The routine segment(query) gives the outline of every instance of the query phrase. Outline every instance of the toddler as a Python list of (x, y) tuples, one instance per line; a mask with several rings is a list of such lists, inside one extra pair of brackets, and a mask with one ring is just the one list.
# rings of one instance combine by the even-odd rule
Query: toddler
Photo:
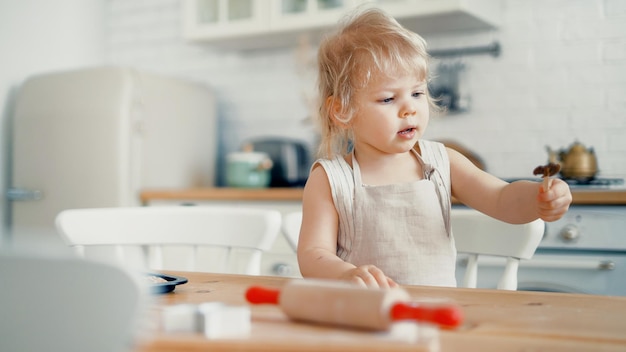
[(318, 53), (321, 137), (320, 158), (313, 165), (303, 194), (303, 217), (298, 248), (299, 267), (304, 277), (341, 279), (370, 287), (393, 287), (399, 284), (449, 286), (455, 286), (456, 251), (450, 225), (451, 196), (466, 205), (508, 223), (525, 223), (540, 218), (546, 221), (556, 221), (566, 212), (572, 199), (568, 184), (556, 178), (549, 190), (543, 190), (541, 182), (521, 181), (508, 183), (479, 169), (461, 154), (438, 143), (422, 139), (429, 121), (429, 113), (434, 105), (428, 93), (428, 57), (425, 41), (417, 34), (405, 29), (380, 9), (367, 9), (358, 12), (344, 22), (336, 33), (324, 39)]

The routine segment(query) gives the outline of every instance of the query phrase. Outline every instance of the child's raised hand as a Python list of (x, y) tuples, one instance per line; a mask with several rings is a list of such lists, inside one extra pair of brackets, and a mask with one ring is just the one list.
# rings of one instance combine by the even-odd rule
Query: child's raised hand
[(552, 184), (548, 191), (544, 191), (543, 187), (541, 183), (537, 184), (538, 191), (537, 200), (538, 201), (537, 208), (539, 217), (543, 220), (549, 222), (558, 220), (566, 213), (572, 201), (572, 196), (568, 184), (562, 180), (556, 178), (552, 180)]
[(347, 271), (341, 276), (341, 279), (366, 287), (373, 288), (390, 288), (399, 286), (393, 280), (385, 275), (381, 269), (373, 265), (363, 265)]

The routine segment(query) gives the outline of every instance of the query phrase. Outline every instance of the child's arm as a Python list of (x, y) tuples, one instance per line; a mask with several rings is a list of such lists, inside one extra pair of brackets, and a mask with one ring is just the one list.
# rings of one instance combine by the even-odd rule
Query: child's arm
[(311, 172), (304, 190), (303, 199), (303, 217), (298, 244), (298, 262), (303, 277), (309, 277), (346, 280), (366, 286), (375, 287), (386, 287), (397, 286), (391, 279), (387, 278), (381, 270), (371, 264), (358, 267), (344, 261), (336, 255), (338, 226), (338, 216), (332, 198), (330, 186), (323, 167), (317, 166)]
[(452, 191), (453, 196), (463, 203), (492, 217), (511, 223), (525, 223), (540, 218), (546, 221), (555, 221), (562, 217), (567, 211), (572, 200), (572, 196), (567, 183), (559, 179), (554, 179), (549, 192), (544, 192), (541, 182), (519, 181), (508, 183), (475, 167), (469, 160), (459, 153), (448, 148), (448, 152), (450, 160)]

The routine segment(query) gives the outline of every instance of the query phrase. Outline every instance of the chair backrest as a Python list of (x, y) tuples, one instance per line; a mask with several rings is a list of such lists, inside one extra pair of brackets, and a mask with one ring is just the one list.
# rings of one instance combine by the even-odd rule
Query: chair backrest
[[(506, 258), (506, 264), (498, 284), (498, 289), (517, 290), (517, 273), (520, 259), (530, 259), (534, 254), (543, 236), (545, 229), (544, 222), (539, 219), (526, 224), (511, 224), (500, 221), (475, 210), (454, 208), (451, 213), (452, 228), (456, 246), (458, 252), (469, 254), (468, 262), (462, 286), (475, 288), (477, 283), (478, 255), (488, 255)], [(290, 245), (297, 251), (297, 246), (302, 217), (302, 212), (295, 212), (284, 215), (282, 231)]]
[(462, 286), (475, 288), (477, 283), (478, 256), (483, 255), (506, 257), (506, 265), (497, 287), (498, 289), (517, 290), (517, 274), (520, 259), (530, 259), (534, 254), (543, 236), (545, 229), (544, 221), (539, 219), (525, 224), (511, 224), (497, 220), (473, 209), (465, 208), (460, 209), (454, 208), (451, 213), (451, 224), (457, 252), (469, 254), (467, 266)]
[[(79, 252), (85, 255), (85, 247), (108, 246), (114, 248), (113, 254), (118, 262), (130, 265), (129, 254), (134, 254), (135, 265), (157, 270), (167, 269), (172, 270), (207, 271), (256, 275), (260, 274), (262, 252), (269, 251), (280, 231), (281, 221), (280, 211), (239, 207), (187, 206), (156, 206), (154, 207), (133, 207), (74, 209), (62, 211), (56, 218), (57, 229), (69, 245), (76, 247)], [(170, 254), (170, 258), (177, 258), (174, 265), (165, 266), (164, 254)], [(141, 262), (137, 265), (137, 257), (141, 257)]]
[(77, 352), (89, 351), (96, 352), (127, 351), (131, 349), (138, 325), (143, 291), (138, 281), (125, 271), (118, 267), (77, 258), (47, 257), (9, 253), (0, 254), (0, 281), (2, 285), (0, 292), (0, 351), (54, 351)]
[(282, 223), (282, 232), (291, 248), (297, 253), (298, 240), (302, 219), (302, 212), (292, 212), (284, 215)]

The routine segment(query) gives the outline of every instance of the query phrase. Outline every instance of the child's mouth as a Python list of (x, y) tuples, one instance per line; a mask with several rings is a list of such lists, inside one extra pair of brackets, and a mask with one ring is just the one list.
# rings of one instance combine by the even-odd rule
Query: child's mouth
[(408, 128), (399, 132), (397, 133), (401, 135), (406, 135), (410, 134), (415, 131), (415, 128)]

